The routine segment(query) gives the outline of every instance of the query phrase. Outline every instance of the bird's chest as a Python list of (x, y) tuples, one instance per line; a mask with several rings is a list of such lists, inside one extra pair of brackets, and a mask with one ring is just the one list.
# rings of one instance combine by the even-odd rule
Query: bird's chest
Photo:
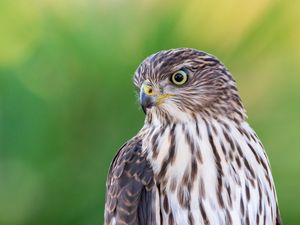
[[(270, 208), (267, 204), (266, 198), (260, 206), (258, 197), (263, 189), (267, 192), (272, 192), (258, 182), (265, 182), (265, 172), (261, 166), (253, 160), (254, 156), (246, 149), (245, 153), (239, 153), (240, 148), (245, 148), (247, 143), (238, 133), (228, 134), (224, 134), (221, 126), (215, 125), (208, 125), (204, 123), (181, 125), (175, 125), (165, 128), (158, 128), (154, 129), (144, 143), (145, 149), (148, 153), (148, 158), (153, 169), (157, 192), (157, 210), (156, 215), (161, 224), (240, 224), (248, 222), (255, 222), (256, 214), (260, 211), (259, 207), (266, 207)], [(275, 202), (274, 197), (271, 193), (271, 202)], [(256, 176), (253, 175), (253, 168), (256, 168)], [(258, 220), (263, 223), (262, 219)]]
[[(171, 126), (164, 129), (157, 129), (153, 131), (146, 144), (148, 153), (148, 158), (151, 163), (154, 173), (158, 193), (157, 204), (159, 207), (157, 213), (162, 224), (200, 224), (192, 221), (205, 221), (205, 211), (204, 218), (200, 215), (201, 209), (201, 199), (207, 199), (211, 194), (211, 189), (215, 189), (217, 181), (217, 171), (215, 165), (215, 159), (212, 153), (208, 137), (204, 128), (195, 124), (187, 125), (188, 124), (180, 125)], [(209, 199), (214, 207), (217, 207), (217, 199), (215, 196)]]

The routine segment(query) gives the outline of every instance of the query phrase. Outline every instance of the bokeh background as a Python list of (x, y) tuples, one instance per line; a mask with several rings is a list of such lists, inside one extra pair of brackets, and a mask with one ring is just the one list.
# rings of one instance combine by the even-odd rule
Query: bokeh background
[(236, 78), (243, 102), (248, 112), (250, 122), (264, 143), (271, 162), (277, 189), (281, 212), (285, 224), (300, 224), (300, 63), (300, 1), (258, 0), (249, 1), (231, 0), (223, 1), (193, 0), (189, 1), (111, 0), (0, 0), (0, 225), (83, 225), (102, 224), (105, 193), (105, 179), (110, 162), (118, 148), (141, 128), (144, 116), (139, 107), (132, 83), (132, 76), (139, 63), (147, 56), (162, 49), (177, 47), (192, 47), (212, 53), (224, 62)]

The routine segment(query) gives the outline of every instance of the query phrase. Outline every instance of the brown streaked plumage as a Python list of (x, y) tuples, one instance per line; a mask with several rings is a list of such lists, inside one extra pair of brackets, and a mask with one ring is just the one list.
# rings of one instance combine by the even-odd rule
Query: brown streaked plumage
[(107, 181), (107, 189), (105, 209), (105, 225), (133, 224), (142, 225), (164, 224), (217, 225), (245, 225), (249, 224), (272, 225), (281, 225), (274, 184), (267, 156), (259, 139), (246, 120), (246, 114), (240, 99), (233, 77), (222, 63), (212, 55), (197, 50), (186, 48), (179, 48), (159, 52), (146, 58), (138, 68), (134, 76), (134, 84), (139, 91), (141, 104), (146, 116), (144, 125), (138, 134), (121, 148), (112, 162)]

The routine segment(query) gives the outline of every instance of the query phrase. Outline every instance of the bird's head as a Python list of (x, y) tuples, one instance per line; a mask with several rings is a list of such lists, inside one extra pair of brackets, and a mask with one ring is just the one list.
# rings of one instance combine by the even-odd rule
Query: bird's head
[(154, 116), (160, 120), (166, 121), (182, 121), (195, 118), (198, 115), (218, 117), (218, 115), (227, 116), (236, 120), (244, 120), (245, 114), (234, 80), (229, 72), (221, 62), (215, 57), (202, 51), (186, 48), (161, 51), (150, 56), (143, 61), (135, 72), (134, 79), (134, 83), (138, 90), (140, 102), (144, 112), (151, 118)]

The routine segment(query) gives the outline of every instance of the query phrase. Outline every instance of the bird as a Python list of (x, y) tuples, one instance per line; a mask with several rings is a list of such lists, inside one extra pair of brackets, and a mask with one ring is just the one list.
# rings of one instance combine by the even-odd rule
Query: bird
[(275, 186), (268, 157), (260, 140), (247, 121), (247, 115), (238, 92), (236, 82), (230, 72), (218, 58), (208, 53), (190, 48), (176, 48), (168, 50), (163, 50), (149, 56), (137, 68), (133, 77), (133, 83), (137, 90), (140, 103), (145, 115), (144, 125), (136, 135), (122, 146), (112, 161), (107, 177), (104, 219), (104, 225), (244, 225), (282, 225)]

